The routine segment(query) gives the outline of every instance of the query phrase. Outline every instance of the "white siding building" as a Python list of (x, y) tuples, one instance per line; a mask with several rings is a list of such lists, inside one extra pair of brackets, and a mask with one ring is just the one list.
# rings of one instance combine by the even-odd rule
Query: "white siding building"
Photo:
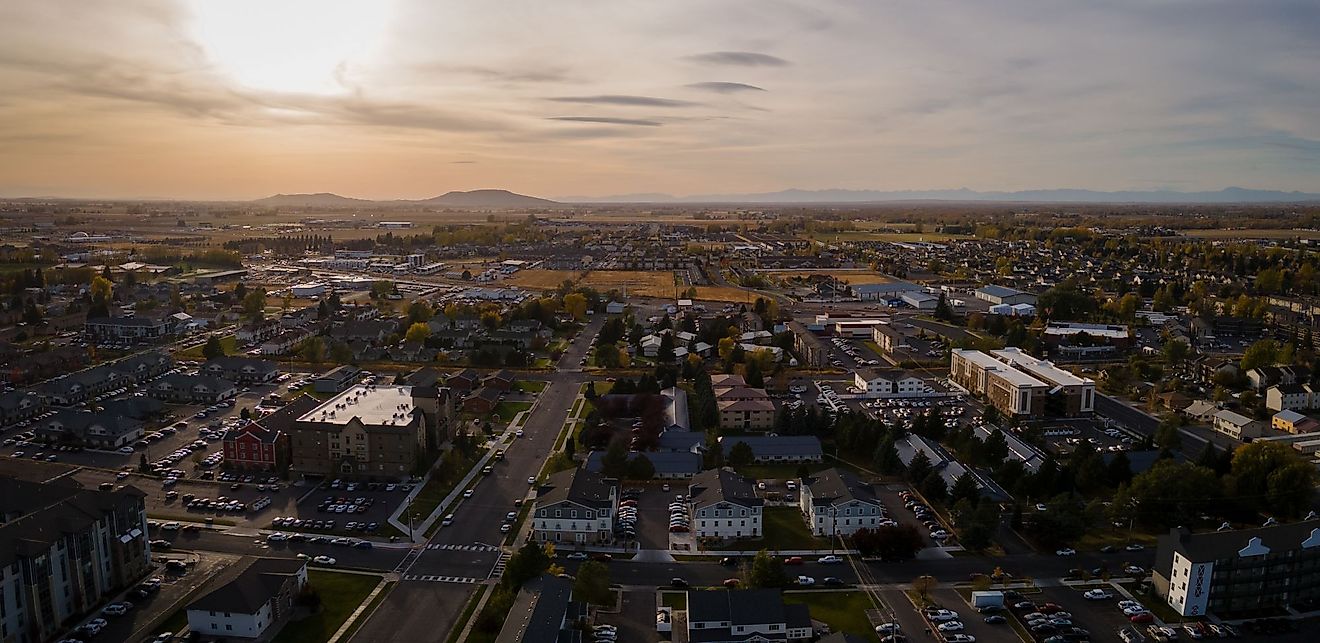
[(756, 496), (751, 482), (734, 473), (730, 468), (705, 471), (694, 477), (689, 487), (689, 501), (691, 506), (692, 534), (698, 538), (727, 539), (749, 537), (753, 538), (762, 536), (762, 520), (763, 500)]
[(849, 535), (863, 528), (873, 529), (892, 523), (886, 516), (885, 508), (876, 496), (870, 484), (863, 483), (850, 473), (832, 468), (817, 473), (814, 477), (803, 479), (799, 500), (800, 507), (812, 532), (819, 536)]

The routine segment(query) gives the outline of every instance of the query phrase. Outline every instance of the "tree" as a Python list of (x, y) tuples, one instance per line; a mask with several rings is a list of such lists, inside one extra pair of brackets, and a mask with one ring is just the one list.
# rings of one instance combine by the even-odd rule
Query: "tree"
[(745, 570), (744, 584), (749, 588), (773, 588), (782, 587), (788, 584), (788, 578), (783, 568), (782, 561), (775, 557), (771, 556), (767, 550), (761, 549), (754, 557), (751, 563)]
[(650, 459), (644, 454), (638, 452), (629, 462), (627, 466), (627, 479), (634, 480), (650, 480), (655, 477), (656, 471), (654, 466)]
[(545, 551), (538, 543), (527, 543), (517, 550), (507, 561), (503, 577), (501, 579), (501, 585), (514, 590), (520, 587), (528, 581), (542, 574), (550, 565), (550, 559)]
[(1245, 508), (1254, 509), (1261, 505), (1281, 518), (1294, 518), (1308, 508), (1315, 493), (1316, 470), (1294, 450), (1282, 444), (1254, 442), (1238, 448), (1233, 455), (1229, 474), (1224, 483), (1229, 494)]
[(733, 466), (744, 466), (754, 464), (754, 454), (749, 444), (744, 441), (738, 441), (730, 448), (727, 463)]
[(407, 312), (409, 321), (413, 323), (424, 323), (430, 321), (434, 315), (434, 311), (427, 302), (420, 300), (414, 300), (410, 305)]
[(938, 471), (931, 471), (921, 482), (921, 488), (923, 496), (929, 501), (935, 503), (939, 503), (944, 501), (948, 493), (948, 488), (946, 483)]
[(908, 480), (917, 483), (922, 482), (933, 470), (933, 466), (929, 458), (924, 451), (919, 451), (907, 465), (908, 475)]
[(571, 460), (575, 454), (575, 441), (570, 435), (569, 439), (566, 439), (564, 444), (563, 451), (566, 457)]
[(430, 327), (425, 322), (416, 322), (407, 328), (405, 336), (405, 341), (423, 343), (430, 337), (431, 333)]
[(628, 471), (628, 460), (627, 449), (623, 441), (616, 439), (610, 443), (602, 459), (602, 466), (601, 471), (605, 476), (617, 478), (625, 478)]
[(953, 487), (949, 491), (949, 498), (951, 502), (956, 503), (962, 500), (974, 502), (980, 498), (979, 487), (970, 472), (965, 472), (955, 480)]
[(202, 351), (204, 357), (209, 360), (224, 356), (226, 353), (220, 339), (214, 335), (210, 335), (207, 340)]
[(749, 360), (746, 367), (745, 380), (750, 388), (764, 388), (764, 379), (761, 367), (758, 360)]
[(260, 321), (264, 318), (264, 314), (266, 303), (266, 292), (264, 288), (256, 288), (249, 291), (242, 299), (242, 309), (246, 317), (253, 321)]
[(1182, 438), (1178, 422), (1176, 418), (1170, 418), (1160, 423), (1154, 437), (1154, 442), (1156, 446), (1162, 449), (1176, 450), (1182, 447)]
[(325, 353), (325, 344), (321, 337), (314, 336), (302, 342), (297, 351), (303, 359), (309, 362), (318, 363), (324, 359)]
[(1273, 365), (1278, 362), (1279, 345), (1272, 339), (1262, 339), (1250, 345), (1244, 352), (1239, 369), (1244, 372), (1257, 367)]
[(594, 605), (605, 606), (614, 604), (614, 594), (610, 587), (610, 570), (604, 563), (596, 561), (586, 561), (579, 567), (572, 589), (574, 597)]
[(1181, 463), (1168, 459), (1161, 459), (1145, 472), (1135, 476), (1127, 489), (1136, 508), (1136, 516), (1145, 525), (1167, 527), (1190, 524), (1201, 513), (1212, 510), (1219, 505), (1221, 492), (1220, 481), (1213, 471), (1190, 463)]
[(1190, 350), (1187, 343), (1181, 340), (1170, 340), (1163, 345), (1162, 354), (1166, 364), (1173, 365), (1180, 363), (1188, 357)]
[(564, 296), (564, 310), (572, 316), (576, 320), (580, 321), (585, 319), (587, 310), (587, 301), (585, 296), (580, 293), (571, 293)]
[(917, 591), (923, 602), (929, 601), (929, 593), (935, 589), (938, 585), (937, 579), (930, 575), (924, 575), (914, 579), (912, 585), (914, 591)]
[(950, 306), (945, 293), (941, 292), (933, 315), (938, 319), (947, 321), (952, 319), (953, 313), (951, 306)]

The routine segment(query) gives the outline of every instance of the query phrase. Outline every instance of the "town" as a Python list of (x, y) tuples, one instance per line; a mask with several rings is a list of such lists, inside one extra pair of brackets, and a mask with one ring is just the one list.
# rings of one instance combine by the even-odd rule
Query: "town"
[(1320, 207), (1287, 205), (920, 204), (799, 206), (627, 206), (544, 203), (475, 207), (302, 203), (288, 194), (274, 202), (161, 202), (31, 199), (0, 202), (0, 488), (0, 641), (549, 642), (929, 641), (964, 643), (1205, 639), (1313, 641), (1320, 607), (1320, 362), (1315, 335), (1320, 328)]

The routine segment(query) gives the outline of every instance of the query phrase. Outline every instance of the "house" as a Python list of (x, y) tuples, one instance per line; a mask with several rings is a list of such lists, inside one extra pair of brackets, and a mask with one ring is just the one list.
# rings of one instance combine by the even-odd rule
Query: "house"
[(756, 538), (762, 536), (762, 510), (764, 501), (756, 495), (751, 482), (737, 474), (730, 467), (704, 471), (694, 476), (688, 487), (688, 501), (693, 522), (691, 531), (695, 537), (720, 539), (743, 538)]
[(469, 368), (457, 372), (450, 375), (446, 378), (446, 385), (453, 390), (465, 392), (470, 391), (478, 387), (482, 380), (482, 376), (479, 372)]
[(1298, 366), (1265, 366), (1248, 370), (1246, 376), (1251, 387), (1258, 391), (1262, 390), (1272, 385), (1289, 385), (1307, 382), (1310, 376), (1309, 369)]
[(751, 449), (754, 463), (789, 463), (820, 462), (823, 458), (822, 445), (816, 436), (781, 436), (723, 436), (718, 439), (726, 459), (736, 444), (745, 442)]
[(834, 468), (830, 468), (803, 479), (799, 500), (799, 505), (812, 532), (819, 536), (849, 535), (863, 528), (875, 529), (887, 521), (885, 508), (870, 484), (862, 482), (852, 473)]
[(494, 412), (500, 401), (502, 391), (486, 386), (482, 386), (473, 392), (464, 399), (462, 407), (465, 412), (486, 415)]
[(993, 305), (1004, 305), (1029, 304), (1034, 305), (1037, 297), (1033, 294), (1007, 287), (996, 285), (988, 285), (974, 291), (974, 296), (978, 299), (988, 302)]
[(1315, 408), (1316, 397), (1320, 397), (1309, 384), (1275, 384), (1265, 390), (1265, 408), (1275, 411)]
[(222, 446), (224, 456), (223, 466), (228, 469), (265, 471), (282, 473), (287, 469), (290, 457), (289, 435), (279, 429), (267, 428), (257, 421), (250, 421), (243, 425), (228, 429), (224, 434)]
[(910, 398), (931, 396), (937, 393), (924, 380), (909, 372), (901, 370), (887, 370), (861, 369), (854, 372), (854, 386), (862, 391), (863, 396), (869, 399), (890, 398)]
[(73, 624), (151, 572), (144, 493), (129, 485), (109, 492), (84, 488), (68, 475), (42, 481), (0, 475), (0, 586), (3, 590), (4, 609), (0, 609), (0, 631), (4, 641), (52, 641)]
[(587, 604), (572, 599), (572, 581), (546, 574), (523, 585), (494, 643), (582, 643), (584, 630), (580, 627), (588, 615)]
[(132, 381), (140, 384), (163, 374), (174, 366), (174, 359), (167, 354), (156, 351), (150, 351), (129, 356), (109, 365), (111, 369), (132, 379)]
[(1198, 421), (1208, 423), (1213, 421), (1214, 414), (1220, 410), (1216, 404), (1205, 400), (1195, 400), (1181, 410), (1183, 414)]
[(171, 374), (154, 381), (149, 389), (150, 394), (158, 399), (178, 403), (191, 403), (212, 404), (233, 397), (237, 394), (237, 389), (232, 382), (211, 376), (201, 375)]
[(1263, 422), (1259, 421), (1229, 410), (1219, 410), (1213, 417), (1213, 429), (1236, 440), (1249, 441), (1262, 435), (1264, 426)]
[(275, 362), (253, 358), (237, 356), (225, 356), (210, 359), (200, 367), (200, 371), (204, 374), (242, 384), (268, 383), (274, 380), (279, 374), (279, 367)]
[(313, 380), (313, 390), (318, 393), (338, 393), (345, 390), (362, 379), (362, 371), (357, 367), (350, 365), (341, 365), (319, 376)]
[(692, 643), (759, 643), (809, 641), (813, 636), (812, 621), (808, 605), (797, 603), (784, 603), (780, 589), (751, 589), (747, 590), (711, 590), (687, 592), (687, 606), (688, 620), (687, 639)]
[(1271, 421), (1271, 427), (1277, 430), (1292, 434), (1312, 433), (1320, 429), (1320, 423), (1315, 420), (1293, 410), (1282, 410), (1272, 416)]
[(614, 517), (618, 508), (618, 481), (584, 469), (572, 469), (552, 474), (546, 483), (537, 489), (533, 511), (532, 538), (539, 542), (583, 544), (607, 542), (612, 538)]
[(306, 560), (294, 558), (263, 558), (248, 559), (247, 566), (236, 577), (190, 603), (186, 611), (189, 631), (206, 637), (254, 639), (262, 637), (270, 626), (291, 613), (295, 600), (308, 584)]
[(47, 407), (46, 400), (35, 392), (17, 390), (0, 393), (0, 426), (9, 426), (27, 420), (44, 412)]
[(506, 370), (501, 370), (491, 374), (482, 379), (482, 383), (484, 387), (491, 388), (501, 391), (509, 391), (516, 381), (516, 377), (510, 372)]

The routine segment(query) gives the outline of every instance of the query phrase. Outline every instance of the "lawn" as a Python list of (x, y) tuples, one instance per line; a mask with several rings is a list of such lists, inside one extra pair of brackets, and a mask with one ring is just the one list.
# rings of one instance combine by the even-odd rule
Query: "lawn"
[(865, 612), (876, 607), (863, 591), (829, 592), (809, 591), (807, 592), (788, 592), (783, 595), (784, 603), (808, 604), (812, 619), (821, 621), (829, 625), (832, 632), (842, 632), (871, 641), (879, 640), (871, 626)]
[(661, 592), (661, 607), (669, 607), (678, 610), (686, 610), (686, 593), (682, 592)]
[[(205, 343), (176, 352), (174, 355), (177, 359), (194, 360), (200, 360), (205, 359), (203, 352), (205, 347)], [(236, 343), (236, 337), (232, 335), (228, 335), (220, 338), (220, 343), (226, 355), (233, 355), (239, 352)]]
[(763, 511), (763, 537), (758, 539), (746, 539), (736, 540), (717, 549), (751, 551), (765, 549), (772, 551), (815, 549), (828, 546), (828, 539), (818, 538), (811, 534), (799, 509), (795, 507), (766, 507)]
[(499, 416), (500, 420), (504, 422), (510, 421), (520, 412), (525, 411), (531, 408), (532, 403), (526, 402), (505, 401), (499, 403), (494, 410), (494, 414)]
[(738, 466), (734, 469), (741, 475), (758, 480), (778, 480), (797, 479), (799, 469), (805, 466), (808, 471), (815, 472), (830, 468), (831, 464), (823, 463), (805, 463), (795, 464), (767, 464)]
[(516, 388), (524, 392), (531, 393), (539, 393), (545, 389), (548, 384), (548, 382), (540, 380), (521, 380), (516, 383)]
[[(457, 451), (457, 466), (444, 466), (439, 473), (433, 471), (426, 484), (413, 500), (409, 509), (423, 520), (432, 513), (435, 509), (471, 469), (480, 457), (476, 452), (466, 455)], [(406, 523), (406, 516), (400, 519)], [(440, 525), (438, 520), (434, 526)]]
[(320, 643), (328, 640), (343, 624), (357, 607), (363, 603), (367, 596), (381, 581), (378, 576), (314, 570), (308, 570), (308, 584), (316, 590), (321, 600), (320, 611), (301, 620), (289, 622), (273, 639), (273, 643)]

